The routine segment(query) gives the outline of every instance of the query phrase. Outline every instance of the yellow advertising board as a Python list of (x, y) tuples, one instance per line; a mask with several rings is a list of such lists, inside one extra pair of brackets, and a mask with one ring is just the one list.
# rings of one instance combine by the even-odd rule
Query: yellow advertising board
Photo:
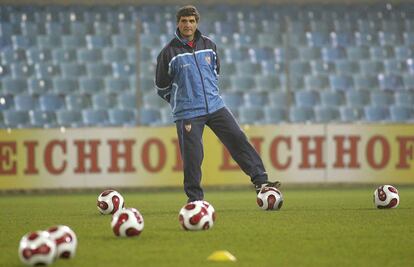
[[(67, 129), (63, 131), (59, 129), (25, 129), (8, 131), (0, 130), (0, 189), (74, 188), (130, 186), (178, 186), (182, 184), (182, 167), (175, 127), (156, 128), (139, 127), (137, 128), (97, 128)], [(243, 127), (249, 139), (261, 156), (271, 179), (279, 179), (285, 183), (319, 183), (323, 182), (348, 183), (414, 183), (414, 125), (409, 124), (401, 125), (353, 125), (288, 125)], [(250, 178), (240, 170), (218, 139), (210, 130), (206, 130), (204, 136), (203, 185), (249, 184)]]

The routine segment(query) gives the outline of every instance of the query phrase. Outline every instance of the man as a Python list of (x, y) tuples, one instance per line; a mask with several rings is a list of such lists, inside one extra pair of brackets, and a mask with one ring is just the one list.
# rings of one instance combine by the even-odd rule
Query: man
[(260, 157), (249, 142), (233, 116), (227, 108), (219, 95), (218, 80), (220, 65), (215, 43), (207, 37), (202, 35), (197, 28), (200, 17), (199, 13), (194, 6), (184, 6), (176, 13), (177, 25), (175, 36), (162, 50), (158, 56), (155, 82), (158, 93), (165, 100), (170, 103), (177, 130), (184, 170), (184, 189), (189, 201), (202, 200), (204, 196), (201, 186), (201, 166), (203, 158), (203, 149), (202, 136), (205, 125), (209, 126), (226, 147), (234, 159), (245, 173), (250, 176), (257, 193), (265, 186), (279, 187), (281, 182), (269, 182), (268, 177)]

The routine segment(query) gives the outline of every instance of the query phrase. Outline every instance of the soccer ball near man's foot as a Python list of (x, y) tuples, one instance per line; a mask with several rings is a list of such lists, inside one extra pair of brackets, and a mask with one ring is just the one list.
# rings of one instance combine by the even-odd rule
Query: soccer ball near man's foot
[(143, 230), (144, 226), (144, 221), (143, 217), (137, 209), (133, 208), (125, 208), (118, 212), (113, 215), (111, 223), (111, 226), (115, 235), (123, 237), (130, 237), (139, 236)]
[(214, 209), (212, 205), (205, 201), (194, 201), (188, 203), (182, 207), (179, 213), (179, 221), (184, 230), (193, 230), (191, 231), (200, 230), (206, 230), (213, 227), (215, 218), (215, 213)]
[(57, 250), (57, 257), (67, 259), (72, 258), (75, 256), (77, 245), (77, 239), (76, 235), (73, 230), (69, 227), (64, 225), (57, 225), (59, 226), (54, 226), (49, 228), (47, 231), (50, 235), (50, 240), (51, 238), (55, 242)]
[(38, 231), (29, 233), (22, 237), (20, 241), (18, 253), (20, 258), (21, 262), (29, 266), (42, 265), (48, 265), (54, 262), (56, 258), (56, 245), (54, 241), (50, 237), (49, 233), (46, 231)]
[(105, 190), (105, 191), (101, 193), (98, 197), (97, 202), (97, 207), (100, 213), (105, 215), (109, 214), (113, 214), (124, 207), (124, 199), (121, 194), (114, 190)]
[(380, 209), (395, 208), (399, 205), (399, 196), (398, 191), (394, 186), (390, 185), (385, 185), (378, 187), (374, 192), (374, 206)]
[(283, 201), (283, 196), (280, 190), (274, 187), (263, 187), (259, 192), (257, 196), (257, 202), (258, 206), (264, 210), (278, 210), (282, 207)]

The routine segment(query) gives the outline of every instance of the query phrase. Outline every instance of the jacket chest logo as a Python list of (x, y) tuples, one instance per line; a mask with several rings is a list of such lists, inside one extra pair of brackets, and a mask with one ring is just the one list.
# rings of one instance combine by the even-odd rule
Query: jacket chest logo
[(211, 57), (210, 56), (206, 56), (205, 59), (206, 62), (210, 65), (211, 65)]

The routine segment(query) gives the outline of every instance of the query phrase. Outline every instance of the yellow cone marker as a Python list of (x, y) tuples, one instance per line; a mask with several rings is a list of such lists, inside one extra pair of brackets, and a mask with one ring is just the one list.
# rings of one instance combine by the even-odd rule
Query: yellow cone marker
[(230, 253), (229, 251), (224, 250), (220, 250), (212, 253), (207, 259), (207, 260), (212, 261), (221, 261), (219, 262), (228, 261), (233, 261), (233, 262), (237, 260), (235, 256)]

